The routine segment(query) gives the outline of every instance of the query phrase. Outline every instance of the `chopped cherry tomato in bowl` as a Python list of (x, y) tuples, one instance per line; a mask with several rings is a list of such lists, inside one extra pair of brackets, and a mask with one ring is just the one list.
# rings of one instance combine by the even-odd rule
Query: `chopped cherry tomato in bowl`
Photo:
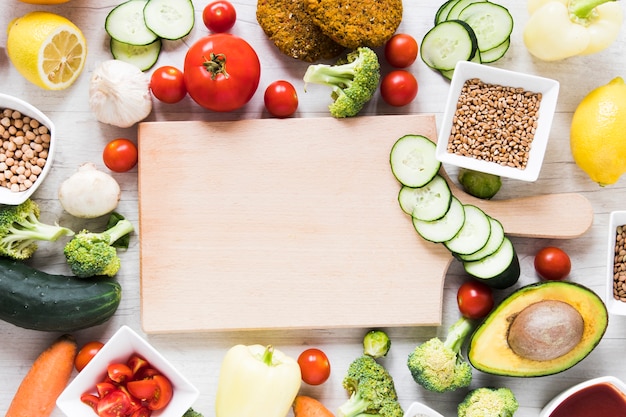
[(103, 160), (105, 164), (111, 171), (118, 172), (126, 172), (132, 169), (138, 162), (138, 150), (135, 144), (131, 140), (123, 138), (118, 138), (109, 142), (105, 147), (103, 153)]
[(210, 31), (217, 33), (226, 32), (234, 26), (237, 17), (236, 10), (232, 3), (225, 0), (217, 0), (206, 5), (203, 11), (202, 17), (205, 25)]
[(571, 260), (568, 254), (560, 248), (552, 247), (544, 247), (535, 255), (534, 264), (535, 269), (540, 278), (544, 280), (564, 280), (569, 274), (571, 270)]
[(405, 70), (394, 70), (384, 76), (381, 82), (380, 89), (381, 95), (385, 102), (396, 107), (404, 106), (412, 102), (415, 98), (418, 92), (418, 83), (414, 76), (409, 72)]
[(104, 345), (101, 341), (91, 341), (86, 343), (81, 347), (76, 356), (74, 362), (75, 368), (79, 373), (83, 369), (100, 350)]
[(405, 34), (394, 34), (386, 43), (384, 49), (384, 55), (388, 63), (394, 67), (399, 68), (405, 68), (413, 64), (417, 57), (418, 53), (418, 45), (416, 40), (411, 35)]
[(279, 80), (271, 83), (266, 89), (264, 95), (264, 104), (269, 113), (276, 117), (283, 118), (291, 116), (298, 109), (298, 97), (294, 86), (290, 82), (283, 80)]
[(463, 316), (469, 319), (480, 319), (485, 317), (492, 309), (494, 305), (494, 301), (492, 289), (487, 285), (481, 282), (472, 280), (463, 283), (459, 288), (457, 292), (457, 302), (459, 310)]
[(313, 348), (309, 348), (302, 352), (299, 356), (297, 360), (301, 370), (302, 380), (309, 385), (319, 385), (325, 382), (329, 378), (331, 369), (329, 360), (325, 353), (319, 349)]

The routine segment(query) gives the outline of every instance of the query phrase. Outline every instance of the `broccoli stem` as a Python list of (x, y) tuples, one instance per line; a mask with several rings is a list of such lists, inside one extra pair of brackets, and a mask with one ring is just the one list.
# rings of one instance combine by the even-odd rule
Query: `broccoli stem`
[(56, 225), (51, 225), (40, 222), (34, 213), (30, 213), (24, 220), (16, 222), (16, 223), (11, 229), (11, 233), (4, 238), (5, 241), (40, 240), (51, 241), (55, 241), (61, 236), (74, 234), (69, 229)]
[(109, 245), (111, 245), (116, 241), (127, 234), (133, 231), (134, 227), (130, 221), (126, 219), (122, 219), (117, 222), (114, 226), (106, 230), (107, 231), (103, 232), (109, 236)]
[(343, 88), (349, 87), (352, 83), (354, 79), (354, 72), (359, 60), (358, 59), (348, 63), (337, 65), (318, 64), (309, 66), (303, 78), (306, 83), (313, 83), (331, 86), (339, 86)]
[(339, 407), (338, 412), (338, 417), (349, 417), (360, 416), (367, 410), (370, 405), (370, 402), (364, 399), (359, 395), (358, 396), (358, 391), (355, 391), (346, 402)]
[(450, 326), (446, 339), (444, 342), (444, 346), (450, 349), (456, 353), (460, 352), (462, 346), (465, 340), (470, 333), (474, 328), (475, 322), (464, 317), (460, 317), (455, 323)]

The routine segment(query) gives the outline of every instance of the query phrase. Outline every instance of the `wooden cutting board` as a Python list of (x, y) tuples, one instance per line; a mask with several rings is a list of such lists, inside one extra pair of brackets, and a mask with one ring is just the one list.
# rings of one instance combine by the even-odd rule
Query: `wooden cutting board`
[[(412, 326), (441, 324), (443, 282), (452, 257), (442, 245), (425, 242), (416, 233), (409, 218), (400, 209), (397, 200), (399, 186), (389, 168), (389, 151), (396, 140), (407, 133), (422, 134), (436, 141), (436, 125), (434, 115), (364, 116), (350, 119), (310, 118), (246, 120), (230, 122), (147, 122), (139, 125), (139, 197), (142, 324), (147, 333), (259, 329)], [(593, 212), (587, 200), (578, 194), (550, 195), (503, 201), (476, 200), (453, 186), (453, 191), (463, 202), (476, 204), (502, 222), (508, 235), (559, 238), (574, 238), (584, 233), (592, 224)]]

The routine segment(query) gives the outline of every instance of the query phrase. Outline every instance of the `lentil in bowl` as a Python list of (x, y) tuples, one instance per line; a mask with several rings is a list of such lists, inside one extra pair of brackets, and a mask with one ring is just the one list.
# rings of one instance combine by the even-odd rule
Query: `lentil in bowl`
[(486, 173), (527, 181), (534, 181), (538, 178), (546, 149), (559, 91), (559, 83), (554, 80), (469, 62), (461, 61), (456, 66), (438, 136), (437, 157), (441, 162)]

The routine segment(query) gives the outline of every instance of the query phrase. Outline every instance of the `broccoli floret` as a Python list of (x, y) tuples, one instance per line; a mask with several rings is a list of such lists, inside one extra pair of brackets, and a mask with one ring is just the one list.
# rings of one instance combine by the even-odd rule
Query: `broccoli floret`
[(29, 258), (34, 254), (38, 247), (37, 241), (55, 241), (62, 236), (70, 236), (75, 233), (71, 230), (56, 224), (52, 225), (43, 223), (39, 220), (40, 214), (40, 209), (37, 203), (31, 199), (27, 199), (22, 203), (18, 205), (4, 205), (0, 206), (0, 255), (6, 256), (16, 260), (25, 260)]
[(304, 82), (325, 85), (332, 87), (331, 97), (334, 102), (328, 106), (332, 117), (340, 118), (355, 116), (373, 96), (378, 87), (380, 76), (380, 64), (376, 53), (368, 47), (360, 47), (348, 54), (333, 65), (323, 64), (310, 65), (303, 78)]
[(465, 340), (474, 328), (474, 322), (461, 316), (448, 330), (448, 334), (445, 341), (435, 337), (417, 346), (409, 355), (407, 364), (413, 378), (418, 384), (431, 391), (440, 392), (453, 391), (470, 385), (472, 378), (472, 369), (470, 365), (461, 355), (460, 350)]
[(64, 253), (67, 262), (73, 274), (81, 278), (85, 278), (100, 275), (112, 277), (118, 272), (121, 266), (121, 262), (116, 249), (113, 245), (117, 240), (132, 232), (134, 228), (131, 222), (122, 218), (115, 225), (100, 233), (91, 232), (87, 230), (83, 230), (76, 234), (64, 247)]
[(473, 390), (468, 393), (465, 398), (458, 406), (458, 417), (512, 417), (517, 410), (519, 405), (512, 391), (508, 388), (500, 388), (482, 387)]
[(194, 410), (192, 409), (194, 408), (189, 408), (183, 415), (182, 417), (202, 417), (204, 416), (200, 413)]
[(350, 364), (342, 383), (344, 387), (350, 395), (349, 399), (339, 407), (337, 417), (403, 417), (403, 411), (400, 406), (392, 377), (386, 369), (373, 358), (367, 355), (361, 355)]
[(363, 343), (364, 354), (371, 356), (374, 358), (378, 358), (386, 356), (391, 346), (391, 340), (385, 332), (381, 330), (371, 330), (364, 336)]

